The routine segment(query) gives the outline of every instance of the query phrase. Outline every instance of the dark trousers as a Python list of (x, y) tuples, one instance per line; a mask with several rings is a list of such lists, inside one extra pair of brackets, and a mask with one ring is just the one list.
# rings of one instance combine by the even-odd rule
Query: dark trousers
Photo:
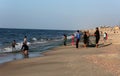
[(64, 41), (64, 46), (66, 46), (66, 41)]
[(76, 42), (76, 48), (78, 48), (79, 42), (80, 39), (77, 39)]

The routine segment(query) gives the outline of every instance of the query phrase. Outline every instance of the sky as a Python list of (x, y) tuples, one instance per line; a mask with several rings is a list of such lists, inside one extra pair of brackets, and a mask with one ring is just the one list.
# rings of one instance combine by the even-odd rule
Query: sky
[(105, 25), (109, 26), (120, 25), (120, 0), (0, 0), (0, 28), (19, 28), (38, 29), (50, 29), (71, 30), (82, 29), (86, 29), (93, 28)]

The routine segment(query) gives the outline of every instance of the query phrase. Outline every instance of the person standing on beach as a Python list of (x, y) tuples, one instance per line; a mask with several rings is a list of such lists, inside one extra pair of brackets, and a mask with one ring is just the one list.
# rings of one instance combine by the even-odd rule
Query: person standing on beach
[(105, 42), (107, 37), (106, 32), (104, 32), (103, 37), (104, 42)]
[(104, 32), (103, 37), (105, 41), (106, 39), (106, 32)]
[(15, 40), (13, 40), (12, 45), (12, 51), (16, 51), (15, 45), (17, 45)]
[(78, 48), (79, 42), (81, 37), (80, 34), (79, 30), (77, 30), (76, 35), (76, 48)]
[(106, 32), (104, 32), (103, 36), (104, 44), (108, 38), (108, 36)]
[(24, 43), (28, 44), (27, 43), (27, 36), (25, 36), (23, 42)]
[(87, 33), (85, 30), (83, 37), (84, 45), (85, 49), (86, 48), (88, 40)]
[(106, 41), (108, 39), (108, 35), (106, 31)]
[(96, 38), (96, 48), (98, 48), (98, 44), (100, 39), (100, 35), (98, 27), (96, 27), (96, 30), (94, 34)]
[(64, 46), (66, 46), (67, 38), (66, 34), (64, 34)]
[(73, 33), (72, 35), (72, 43), (71, 41), (72, 47), (74, 45), (74, 41), (75, 37)]
[(87, 45), (89, 45), (89, 39), (90, 35), (89, 30), (86, 32), (87, 38)]
[(23, 43), (21, 50), (24, 55), (25, 58), (29, 57), (28, 56), (28, 52), (29, 48), (27, 44), (25, 43)]

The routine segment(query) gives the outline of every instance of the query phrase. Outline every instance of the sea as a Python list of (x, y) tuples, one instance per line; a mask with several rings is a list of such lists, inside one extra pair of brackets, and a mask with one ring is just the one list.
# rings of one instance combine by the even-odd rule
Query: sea
[[(63, 35), (65, 34), (67, 35), (67, 39), (68, 39), (67, 43), (70, 43), (71, 39), (71, 35), (76, 32), (73, 30), (45, 30), (41, 29), (43, 30), (37, 29), (14, 29), (4, 28), (0, 28), (0, 63), (3, 63), (16, 60), (23, 59), (24, 59), (24, 57), (20, 50), (21, 50), (21, 49), (23, 42), (24, 36), (27, 36), (27, 43), (29, 47), (29, 58), (36, 57), (45, 56), (41, 53), (48, 51), (53, 48), (63, 45)], [(12, 51), (12, 47), (11, 45), (14, 39), (15, 40), (16, 40), (17, 45), (16, 46), (16, 50), (14, 51)]]

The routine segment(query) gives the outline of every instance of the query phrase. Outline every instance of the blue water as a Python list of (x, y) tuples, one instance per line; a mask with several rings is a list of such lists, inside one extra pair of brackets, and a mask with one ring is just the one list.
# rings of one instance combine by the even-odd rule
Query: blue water
[[(60, 30), (44, 30), (28, 29), (6, 29), (0, 28), (0, 63), (2, 63), (10, 61), (19, 59), (23, 59), (23, 56), (20, 51), (23, 41), (24, 36), (27, 36), (28, 45), (30, 49), (29, 50), (29, 57), (32, 57), (43, 56), (42, 53), (43, 52), (44, 52), (50, 49), (58, 46), (63, 45), (63, 34), (66, 34), (68, 37), (68, 41), (70, 38), (71, 34), (72, 34), (76, 31)], [(16, 45), (16, 52), (12, 52), (12, 49), (11, 44), (13, 40), (17, 40), (16, 41), (18, 45)]]

